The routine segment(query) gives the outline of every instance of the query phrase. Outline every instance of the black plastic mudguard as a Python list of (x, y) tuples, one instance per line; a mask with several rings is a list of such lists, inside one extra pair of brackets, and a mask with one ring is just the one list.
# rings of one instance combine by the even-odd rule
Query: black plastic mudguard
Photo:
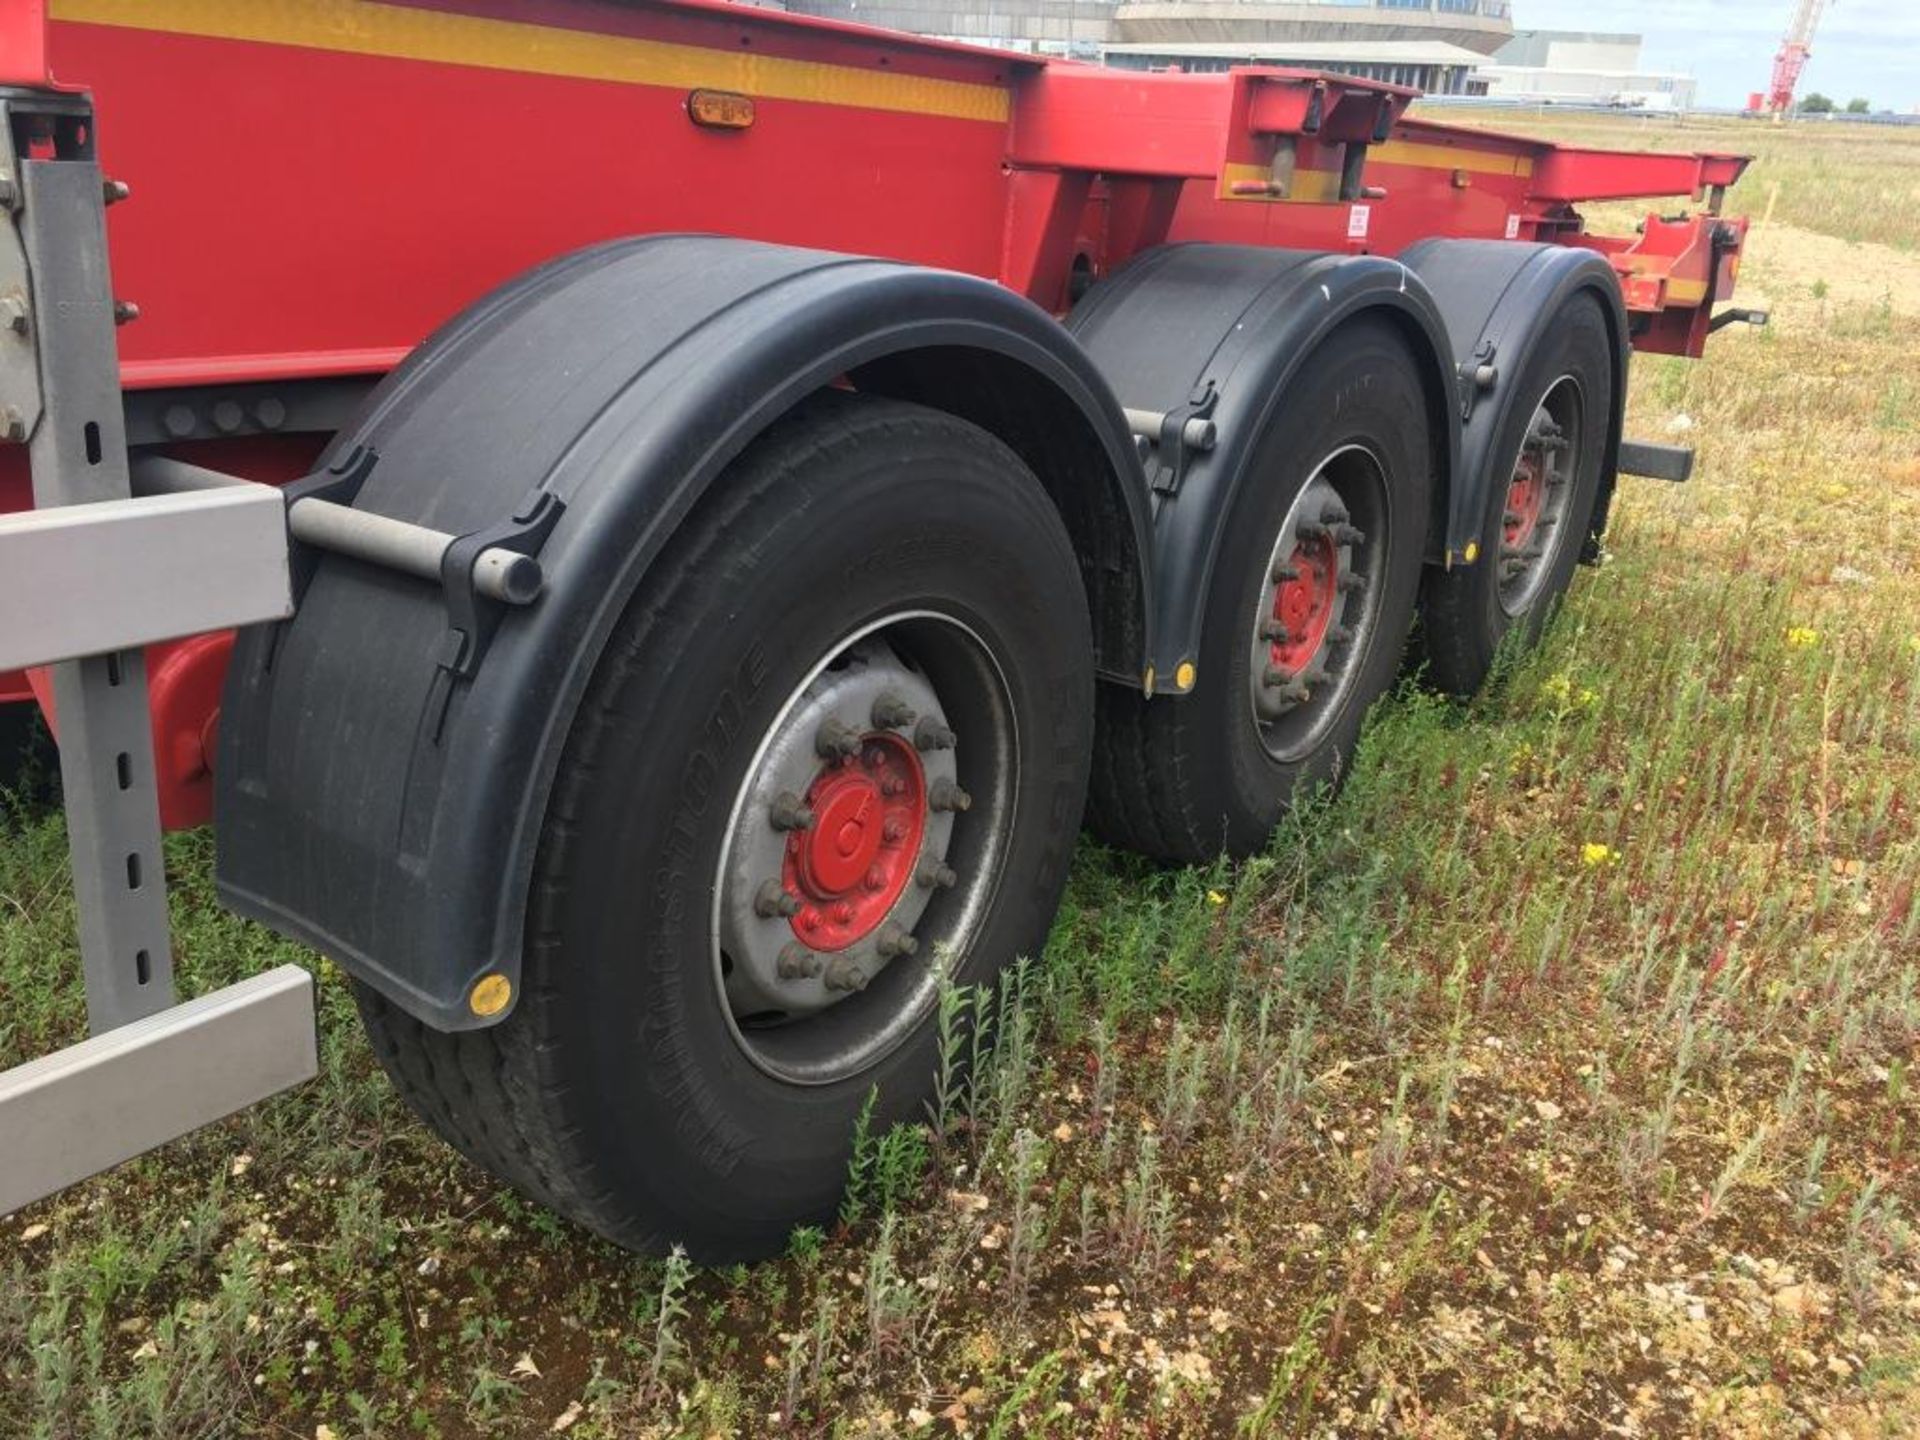
[[(1445, 319), (1463, 381), (1460, 467), (1449, 495), (1445, 548), (1449, 563), (1464, 558), (1465, 545), (1477, 538), (1490, 485), (1506, 485), (1515, 457), (1493, 453), (1513, 406), (1532, 402), (1514, 384), (1551, 317), (1568, 297), (1584, 289), (1593, 292), (1606, 313), (1614, 341), (1616, 381), (1603, 473), (1590, 535), (1595, 543), (1603, 532), (1617, 470), (1630, 350), (1626, 314), (1617, 277), (1603, 255), (1584, 248), (1495, 240), (1434, 239), (1415, 243), (1400, 258), (1425, 281)], [(1483, 365), (1491, 365), (1495, 378), (1491, 389), (1479, 389), (1469, 377)]]
[[(769, 423), (803, 397), (887, 356), (933, 348), (993, 355), (1064, 395), (1107, 459), (1133, 562), (1146, 566), (1150, 515), (1131, 440), (1112, 392), (1058, 324), (1027, 301), (985, 280), (882, 261), (712, 237), (653, 237), (608, 243), (552, 262), (512, 282), (450, 322), (380, 386), (322, 462), (342, 467), (355, 450), (378, 455), (353, 501), (357, 507), (462, 535), (513, 533), (512, 517), (559, 519), (538, 543), (547, 590), (530, 608), (474, 612), (445, 589), (339, 556), (305, 557), (297, 615), (240, 637), (224, 694), (217, 781), (217, 881), (226, 904), (322, 951), (429, 1025), (455, 1031), (502, 1018), (475, 1014), (474, 984), (498, 973), (518, 992), (526, 895), (552, 777), (578, 702), (607, 636), (644, 573), (712, 479)], [(1146, 615), (1128, 628), (1144, 653), (1101, 657), (1111, 668), (1138, 675), (1149, 639)], [(1150, 584), (1144, 567), (1130, 588), (1143, 598)]]
[(1093, 288), (1069, 317), (1068, 325), (1126, 406), (1159, 412), (1203, 405), (1218, 434), (1214, 448), (1187, 456), (1176, 479), (1158, 486), (1154, 557), (1157, 671), (1162, 690), (1177, 691), (1182, 665), (1196, 656), (1209, 581), (1231, 507), (1246, 477), (1246, 461), (1290, 381), (1321, 341), (1359, 314), (1384, 311), (1400, 323), (1427, 378), (1436, 448), (1436, 492), (1444, 492), (1458, 467), (1457, 386), (1446, 322), (1422, 280), (1394, 259), (1253, 247), (1187, 244), (1152, 250)]

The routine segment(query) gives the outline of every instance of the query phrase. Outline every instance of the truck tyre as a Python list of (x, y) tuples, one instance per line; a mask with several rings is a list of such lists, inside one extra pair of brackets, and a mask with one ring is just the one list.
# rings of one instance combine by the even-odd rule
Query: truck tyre
[(1033, 473), (992, 435), (951, 415), (892, 401), (832, 393), (809, 402), (758, 438), (703, 500), (624, 610), (573, 722), (547, 811), (530, 898), (521, 998), (502, 1024), (461, 1034), (432, 1031), (364, 987), (357, 997), (374, 1049), (413, 1108), (460, 1151), (538, 1200), (626, 1247), (657, 1253), (676, 1243), (707, 1264), (776, 1253), (796, 1226), (835, 1216), (858, 1118), (872, 1095), (871, 1134), (918, 1116), (935, 1072), (936, 1008), (944, 969), (959, 984), (989, 983), (1008, 960), (1039, 953), (1058, 902), (1082, 812), (1091, 744), (1093, 671), (1089, 611), (1068, 534)]
[(1478, 539), (1478, 563), (1428, 572), (1422, 603), (1421, 636), (1430, 682), (1447, 693), (1469, 696), (1485, 682), (1503, 645), (1533, 646), (1570, 583), (1598, 494), (1614, 397), (1614, 358), (1606, 317), (1597, 298), (1585, 291), (1571, 295), (1545, 323), (1538, 343), (1516, 380), (1516, 399), (1493, 453), (1508, 458), (1507, 472), (1490, 481)]
[(1279, 401), (1228, 512), (1207, 598), (1196, 688), (1186, 696), (1150, 699), (1110, 686), (1100, 692), (1091, 824), (1103, 838), (1158, 858), (1186, 863), (1259, 850), (1289, 802), (1318, 785), (1338, 783), (1349, 765), (1366, 711), (1396, 678), (1418, 590), (1433, 465), (1427, 406), (1415, 359), (1390, 321), (1365, 317), (1339, 330), (1311, 357)]

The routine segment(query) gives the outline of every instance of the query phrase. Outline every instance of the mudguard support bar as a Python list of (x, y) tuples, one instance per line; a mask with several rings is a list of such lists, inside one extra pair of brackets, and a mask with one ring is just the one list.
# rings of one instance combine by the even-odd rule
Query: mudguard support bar
[[(442, 581), (444, 557), (460, 536), (314, 497), (301, 497), (287, 507), (286, 519), (288, 534), (297, 541), (436, 583)], [(525, 605), (537, 600), (543, 586), (542, 570), (536, 558), (497, 546), (482, 549), (473, 561), (472, 586), (479, 595), (508, 604)], [(163, 456), (148, 455), (133, 462), (134, 487), (143, 494), (189, 494), (256, 485), (251, 482)]]

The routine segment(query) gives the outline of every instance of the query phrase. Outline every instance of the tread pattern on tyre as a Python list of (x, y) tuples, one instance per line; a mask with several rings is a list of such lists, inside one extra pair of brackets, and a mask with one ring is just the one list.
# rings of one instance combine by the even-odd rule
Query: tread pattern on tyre
[[(452, 1033), (433, 1030), (362, 984), (353, 988), (371, 1046), (407, 1103), (464, 1156), (534, 1198), (632, 1246), (657, 1245), (662, 1237), (637, 1235), (569, 1118), (583, 1102), (553, 1064), (552, 1023), (560, 964), (559, 903), (569, 878), (569, 853), (582, 800), (591, 789), (612, 713), (607, 702), (642, 662), (656, 674), (687, 648), (702, 642), (702, 622), (746, 547), (736, 543), (743, 518), (756, 509), (791, 502), (790, 476), (842, 446), (870, 442), (877, 428), (907, 439), (964, 431), (971, 443), (1000, 443), (970, 424), (922, 407), (867, 397), (819, 396), (775, 424), (706, 498), (641, 585), (596, 669), (566, 742), (543, 829), (528, 908), (526, 954), (518, 1009), (506, 1022), (489, 1028)], [(1009, 450), (1008, 465), (1024, 469)]]
[[(1202, 799), (1202, 777), (1194, 772), (1219, 746), (1219, 737), (1191, 697), (1145, 698), (1129, 689), (1102, 684), (1096, 696), (1096, 734), (1088, 813), (1089, 826), (1105, 841), (1148, 856), (1183, 863), (1198, 863), (1232, 848), (1222, 819)], [(1325, 342), (1330, 346), (1384, 343), (1403, 353), (1404, 339), (1384, 321), (1365, 316), (1344, 326)], [(1221, 682), (1203, 665), (1203, 684)], [(1287, 415), (1282, 408), (1271, 423), (1281, 424)], [(1398, 635), (1385, 643), (1398, 645)]]
[[(1487, 601), (1480, 589), (1493, 572), (1483, 564), (1450, 572), (1432, 572), (1423, 588), (1417, 652), (1424, 657), (1428, 680), (1443, 693), (1466, 698), (1479, 690), (1495, 666), (1505, 635), (1487, 635), (1483, 615)], [(1557, 554), (1555, 564), (1564, 574), (1540, 593), (1528, 609), (1507, 622), (1507, 628), (1527, 626), (1526, 645), (1535, 643), (1538, 628), (1570, 588), (1581, 538), (1589, 533), (1599, 488), (1598, 464), (1610, 408), (1621, 401), (1609, 389), (1586, 422), (1589, 453), (1581, 462), (1588, 469), (1574, 481), (1583, 493), (1563, 519), (1564, 537), (1558, 542), (1574, 552)], [(1589, 290), (1575, 293), (1544, 323), (1552, 336), (1590, 333), (1598, 347), (1595, 373), (1600, 379), (1611, 380), (1607, 321), (1599, 301)], [(1502, 504), (1507, 491), (1504, 475), (1489, 477), (1487, 505)], [(1539, 377), (1529, 372), (1519, 382), (1531, 386)]]

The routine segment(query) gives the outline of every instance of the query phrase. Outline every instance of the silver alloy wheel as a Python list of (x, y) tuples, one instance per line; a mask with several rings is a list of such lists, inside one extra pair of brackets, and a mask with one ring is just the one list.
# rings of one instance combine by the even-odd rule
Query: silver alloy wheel
[(1583, 441), (1584, 403), (1577, 378), (1569, 374), (1552, 380), (1536, 404), (1508, 481), (1502, 519), (1498, 577), (1498, 599), (1504, 613), (1513, 618), (1530, 610), (1547, 584), (1561, 547), (1570, 543), (1567, 521), (1576, 487), (1574, 474)]
[(1376, 457), (1363, 446), (1349, 444), (1323, 459), (1288, 510), (1256, 586), (1248, 642), (1248, 692), (1254, 723), (1267, 751), (1281, 761), (1291, 760), (1311, 750), (1339, 714), (1353, 686), (1359, 658), (1366, 653), (1377, 617), (1377, 557), (1384, 555), (1388, 519), (1385, 475)]
[(1018, 740), (1006, 679), (977, 633), (953, 617), (917, 610), (892, 615), (863, 628), (836, 647), (790, 695), (761, 743), (733, 804), (715, 878), (711, 931), (713, 972), (735, 1041), (762, 1071), (797, 1084), (826, 1084), (855, 1074), (882, 1058), (916, 1029), (937, 998), (941, 975), (962, 970), (1001, 875), (1018, 775)]

